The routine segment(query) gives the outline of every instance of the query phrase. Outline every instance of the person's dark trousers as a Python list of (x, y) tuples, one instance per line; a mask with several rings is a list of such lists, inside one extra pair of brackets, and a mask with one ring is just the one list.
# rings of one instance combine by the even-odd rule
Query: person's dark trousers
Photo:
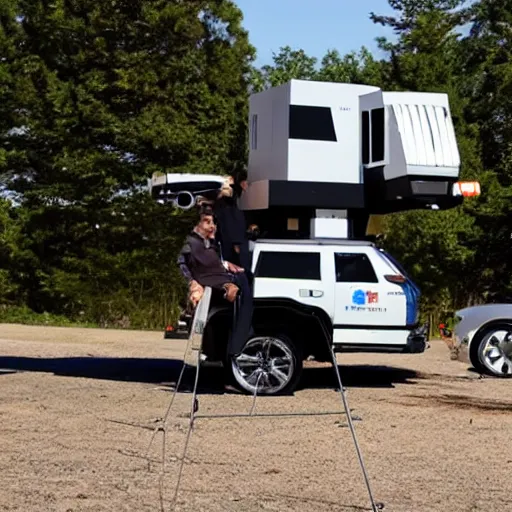
[(246, 270), (246, 271), (251, 269), (251, 260), (249, 250), (249, 245), (247, 240), (243, 240), (245, 241), (240, 245), (240, 252), (238, 256), (239, 261), (239, 265)]
[(253, 288), (254, 280), (254, 275), (251, 270), (246, 269), (244, 273), (249, 284), (252, 294), (254, 290)]
[(239, 287), (239, 292), (234, 307), (233, 328), (230, 340), (228, 346), (228, 357), (239, 355), (252, 333), (253, 299), (252, 287), (249, 282), (248, 276), (244, 273), (240, 273), (233, 276), (233, 283)]

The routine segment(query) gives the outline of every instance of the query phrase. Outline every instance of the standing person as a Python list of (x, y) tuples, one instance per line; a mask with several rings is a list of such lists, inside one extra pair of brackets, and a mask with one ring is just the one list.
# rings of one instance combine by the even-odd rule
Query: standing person
[(243, 268), (251, 279), (250, 271), (251, 264), (249, 250), (249, 243), (244, 213), (238, 207), (238, 200), (247, 189), (248, 185), (247, 180), (247, 172), (244, 168), (235, 172), (227, 178), (225, 185), (222, 188), (219, 196), (217, 200), (214, 204), (214, 211), (218, 224), (218, 239), (220, 243), (223, 257), (227, 260), (235, 263)]

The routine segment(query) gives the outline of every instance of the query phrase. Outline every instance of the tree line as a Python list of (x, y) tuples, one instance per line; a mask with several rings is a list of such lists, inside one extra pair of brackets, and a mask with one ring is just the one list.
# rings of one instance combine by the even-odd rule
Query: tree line
[(183, 283), (173, 262), (191, 222), (189, 214), (165, 208), (152, 201), (144, 187), (152, 172), (224, 173), (247, 158), (248, 94), (297, 78), (376, 85), (385, 90), (448, 92), (462, 160), (462, 179), (481, 181), (482, 196), (448, 212), (416, 211), (386, 216), (382, 244), (403, 264), (423, 290), (422, 313), (435, 321), (444, 312), (475, 303), (508, 300), (512, 295), (512, 216), (510, 207), (512, 196), (512, 0), (479, 0), (470, 4), (457, 0), (388, 0), (395, 13), (394, 17), (369, 13), (374, 23), (393, 28), (394, 40), (377, 40), (386, 57), (377, 60), (366, 48), (344, 55), (331, 48), (320, 61), (300, 49), (282, 48), (268, 65), (258, 68), (254, 64), (256, 52), (243, 25), (243, 14), (232, 1), (113, 0), (99, 3), (92, 0), (0, 0), (0, 317), (0, 321), (41, 321), (139, 328), (160, 328), (176, 318), (184, 296)]

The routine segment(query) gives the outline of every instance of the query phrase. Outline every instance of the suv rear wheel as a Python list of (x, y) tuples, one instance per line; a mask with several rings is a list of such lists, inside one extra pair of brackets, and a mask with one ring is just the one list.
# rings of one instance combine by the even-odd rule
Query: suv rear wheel
[(300, 379), (303, 367), (303, 360), (301, 351), (299, 346), (295, 344), (285, 334), (257, 335), (248, 340), (240, 355), (229, 359), (227, 366), (228, 373), (234, 385), (248, 394), (269, 395), (288, 394), (294, 391)]

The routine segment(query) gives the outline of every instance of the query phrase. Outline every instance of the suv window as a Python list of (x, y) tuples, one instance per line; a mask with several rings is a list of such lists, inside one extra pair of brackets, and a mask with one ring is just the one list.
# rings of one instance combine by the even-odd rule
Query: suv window
[(255, 270), (255, 276), (262, 278), (290, 279), (311, 280), (321, 280), (320, 263), (320, 252), (287, 252), (261, 251), (259, 257), (258, 263)]
[(368, 283), (378, 283), (378, 279), (371, 263), (367, 255), (363, 253), (337, 253), (335, 256), (336, 282), (341, 283), (349, 283), (353, 282)]

